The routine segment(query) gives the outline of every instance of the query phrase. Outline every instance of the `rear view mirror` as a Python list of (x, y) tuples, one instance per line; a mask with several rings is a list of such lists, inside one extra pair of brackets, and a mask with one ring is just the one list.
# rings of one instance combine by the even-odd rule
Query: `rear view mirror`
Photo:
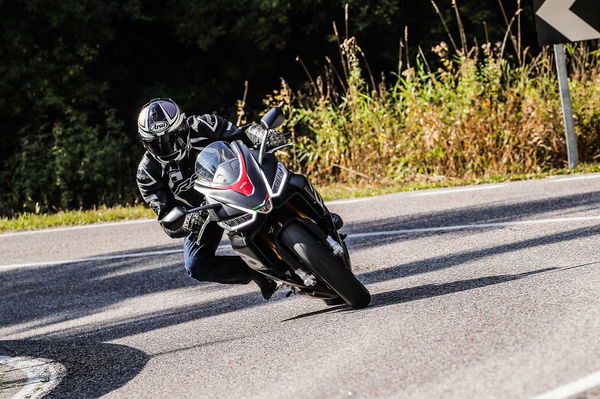
[(273, 129), (279, 127), (284, 122), (285, 118), (283, 111), (280, 107), (274, 107), (263, 116), (261, 120), (261, 126), (265, 129)]
[(186, 212), (184, 208), (180, 207), (175, 207), (162, 219), (161, 224), (170, 230), (177, 230), (182, 227), (185, 220)]

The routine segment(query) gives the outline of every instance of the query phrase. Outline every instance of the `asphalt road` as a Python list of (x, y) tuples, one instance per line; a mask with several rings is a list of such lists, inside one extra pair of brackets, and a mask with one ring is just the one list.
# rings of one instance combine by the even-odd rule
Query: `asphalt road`
[(590, 376), (592, 381), (578, 397), (600, 397), (594, 376), (600, 369), (600, 263), (600, 174), (584, 176), (403, 193), (332, 204), (331, 208), (344, 216), (355, 272), (373, 294), (372, 305), (361, 311), (325, 306), (321, 301), (280, 295), (265, 303), (255, 287), (196, 283), (184, 273), (179, 242), (167, 239), (154, 222), (116, 224), (80, 229), (63, 229), (41, 233), (0, 235), (0, 356), (31, 356), (59, 361), (67, 370), (67, 376), (47, 397), (70, 398), (103, 396), (119, 398), (174, 397), (247, 398), (251, 397), (350, 398), (530, 398), (550, 392), (562, 397), (556, 389)]

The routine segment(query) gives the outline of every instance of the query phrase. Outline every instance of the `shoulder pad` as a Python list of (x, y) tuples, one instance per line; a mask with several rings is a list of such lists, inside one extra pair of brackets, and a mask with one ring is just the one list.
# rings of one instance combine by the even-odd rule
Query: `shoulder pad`
[(146, 153), (145, 153), (140, 162), (137, 171), (136, 175), (136, 179), (139, 185), (148, 186), (156, 183), (160, 177), (162, 173), (162, 167), (160, 163)]
[(199, 130), (200, 128), (207, 129), (214, 135), (218, 133), (222, 124), (220, 118), (215, 115), (205, 114), (206, 115), (196, 116), (195, 124), (196, 123), (198, 127), (196, 130)]

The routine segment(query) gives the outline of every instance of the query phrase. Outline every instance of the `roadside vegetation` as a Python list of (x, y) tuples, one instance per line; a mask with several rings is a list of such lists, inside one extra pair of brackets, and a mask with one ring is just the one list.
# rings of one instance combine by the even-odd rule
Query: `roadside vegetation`
[[(379, 183), (369, 183), (361, 182), (317, 185), (318, 190), (326, 201), (380, 195), (406, 191), (459, 186), (521, 180), (536, 179), (553, 176), (600, 172), (600, 163), (582, 164), (573, 170), (565, 169), (554, 169), (543, 173), (506, 175), (495, 175), (485, 179), (449, 179), (436, 176), (422, 176), (409, 183), (391, 185)], [(142, 205), (129, 206), (103, 207), (98, 209), (86, 210), (63, 211), (51, 214), (37, 213), (24, 213), (12, 218), (0, 218), (0, 232), (31, 230), (55, 227), (82, 225), (104, 222), (109, 222), (150, 218), (156, 218), (155, 214), (149, 208)]]
[[(506, 180), (516, 175), (551, 173), (566, 166), (567, 157), (561, 104), (553, 57), (547, 48), (532, 57), (529, 48), (520, 48), (521, 39), (507, 31), (504, 42), (469, 45), (462, 28), (458, 40), (448, 31), (449, 43), (443, 42), (432, 48), (428, 58), (421, 47), (413, 61), (404, 49), (409, 48), (408, 32), (401, 44), (400, 62), (393, 82), (372, 75), (365, 55), (354, 37), (337, 35), (341, 70), (331, 60), (316, 77), (309, 74), (309, 82), (303, 89), (294, 91), (282, 80), (282, 87), (265, 101), (268, 106), (282, 105), (290, 116), (288, 125), (298, 146), (291, 159), (301, 167), (301, 171), (321, 184), (371, 184), (395, 186), (409, 186), (420, 180), (453, 181), (488, 180), (498, 176)], [(580, 159), (590, 163), (600, 157), (600, 50), (597, 42), (567, 45), (571, 92)]]
[[(298, 58), (299, 65), (305, 70), (307, 83), (296, 90), (282, 78), (280, 88), (263, 99), (264, 107), (282, 106), (288, 119), (284, 128), (292, 132), (296, 148), (283, 156), (296, 172), (306, 174), (321, 190), (325, 199), (335, 199), (374, 195), (400, 191), (544, 177), (549, 175), (600, 171), (600, 41), (566, 45), (571, 92), (581, 166), (573, 171), (566, 170), (567, 157), (560, 98), (553, 57), (548, 48), (541, 51), (522, 46), (520, 1), (513, 17), (505, 14), (506, 32), (500, 42), (486, 40), (467, 37), (456, 2), (453, 11), (455, 34), (447, 25), (448, 15), (440, 13), (436, 3), (431, 2), (445, 30), (446, 40), (427, 49), (412, 43), (407, 29), (400, 41), (397, 69), (391, 74), (374, 75), (359, 41), (350, 34), (347, 7), (344, 33), (340, 33), (334, 22), (333, 30), (339, 53), (326, 58), (318, 72), (312, 71)], [(149, 217), (154, 217), (153, 212), (142, 206), (99, 207), (91, 210), (51, 212), (72, 207), (86, 207), (89, 201), (98, 204), (131, 203), (137, 198), (134, 182), (127, 183), (125, 174), (109, 169), (108, 180), (104, 161), (122, 149), (138, 149), (111, 138), (111, 134), (124, 140), (121, 123), (115, 120), (114, 127), (99, 136), (99, 126), (93, 126), (76, 136), (78, 140), (87, 135), (97, 139), (85, 141), (98, 147), (97, 156), (66, 157), (57, 146), (51, 147), (58, 161), (50, 164), (39, 157), (47, 143), (36, 139), (25, 147), (31, 153), (20, 155), (20, 162), (40, 164), (21, 168), (23, 173), (38, 169), (34, 185), (15, 189), (13, 209), (22, 209), (11, 217), (0, 218), (0, 231), (29, 229)], [(253, 113), (247, 106), (245, 97), (237, 105), (238, 123), (246, 122)], [(47, 181), (56, 180), (54, 195), (45, 197)], [(86, 199), (72, 197), (75, 186), (85, 188)], [(112, 165), (121, 172), (124, 166), (112, 161)], [(84, 114), (73, 112), (72, 117), (85, 118)], [(49, 175), (62, 172), (60, 179)], [(120, 188), (110, 190), (102, 185)]]

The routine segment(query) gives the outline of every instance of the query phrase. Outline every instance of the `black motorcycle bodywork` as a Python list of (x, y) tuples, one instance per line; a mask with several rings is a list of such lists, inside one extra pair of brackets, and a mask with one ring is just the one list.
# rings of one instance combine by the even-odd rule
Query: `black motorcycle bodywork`
[(213, 221), (226, 230), (233, 248), (251, 268), (291, 287), (298, 294), (324, 299), (331, 304), (344, 301), (354, 308), (366, 307), (370, 300), (370, 294), (351, 272), (351, 263), (343, 237), (338, 232), (320, 195), (304, 176), (290, 172), (275, 156), (274, 151), (266, 153), (263, 145), (260, 150), (249, 149), (241, 140), (230, 143), (220, 142), (212, 143), (203, 150), (196, 161), (197, 177), (194, 188), (205, 196), (206, 204), (200, 208), (209, 210), (208, 222)]

